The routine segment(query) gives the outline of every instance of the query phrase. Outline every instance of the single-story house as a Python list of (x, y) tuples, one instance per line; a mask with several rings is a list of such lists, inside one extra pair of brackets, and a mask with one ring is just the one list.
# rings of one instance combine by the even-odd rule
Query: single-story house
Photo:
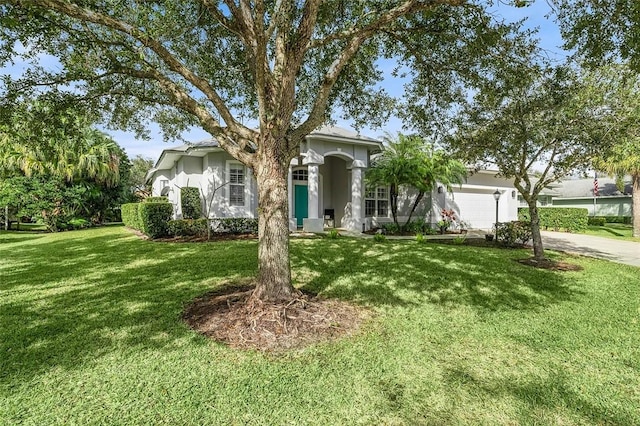
[[(300, 148), (300, 156), (292, 161), (289, 170), (289, 210), (291, 230), (302, 229), (313, 232), (320, 232), (326, 227), (339, 227), (354, 231), (361, 231), (392, 220), (389, 208), (389, 187), (367, 188), (365, 178), (372, 156), (384, 149), (382, 142), (339, 127), (321, 127), (307, 136)], [(154, 166), (147, 174), (147, 181), (152, 183), (152, 196), (166, 195), (175, 208), (174, 217), (182, 217), (179, 199), (181, 186), (201, 188), (204, 210), (211, 217), (257, 217), (257, 187), (251, 171), (220, 148), (215, 138), (164, 150)], [(482, 170), (469, 175), (468, 182), (450, 192), (440, 185), (425, 196), (414, 216), (435, 225), (441, 218), (442, 209), (454, 209), (458, 218), (474, 229), (491, 229), (498, 213), (499, 221), (517, 220), (518, 195), (511, 181), (497, 176), (497, 171)], [(406, 193), (399, 201), (400, 219), (407, 218), (412, 202)], [(501, 197), (496, 201), (493, 194), (498, 190)]]
[(559, 193), (552, 198), (552, 207), (571, 207), (584, 208), (588, 209), (590, 216), (621, 216), (632, 217), (632, 186), (630, 182), (625, 182), (624, 192), (619, 191), (616, 185), (615, 179), (604, 177), (598, 177), (598, 191), (596, 196), (594, 192), (594, 178), (587, 179), (565, 180), (560, 182), (554, 189)]

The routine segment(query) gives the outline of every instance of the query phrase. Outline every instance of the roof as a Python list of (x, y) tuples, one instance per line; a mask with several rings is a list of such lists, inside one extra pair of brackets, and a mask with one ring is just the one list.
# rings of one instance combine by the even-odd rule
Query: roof
[[(163, 150), (159, 158), (152, 169), (148, 171), (145, 178), (148, 182), (157, 170), (170, 169), (178, 158), (184, 155), (203, 157), (208, 153), (221, 150), (218, 141), (213, 137), (196, 142), (189, 143)], [(382, 149), (382, 145), (381, 141), (370, 137), (362, 136), (358, 133), (344, 128), (332, 126), (322, 126), (312, 132), (307, 136), (312, 138), (317, 137), (324, 139), (332, 139), (338, 141), (352, 144), (373, 146), (378, 150)]]
[[(594, 194), (594, 179), (590, 178), (586, 179), (565, 180), (555, 189), (559, 194), (558, 198), (593, 198)], [(624, 192), (620, 192), (615, 185), (615, 179), (604, 177), (598, 179), (598, 197), (608, 197), (621, 196), (627, 194), (631, 194), (632, 190), (632, 185), (626, 181), (625, 184)]]
[(366, 144), (368, 145), (373, 144), (381, 146), (382, 144), (380, 140), (360, 135), (360, 134), (354, 131), (339, 127), (333, 126), (328, 126), (324, 125), (313, 131), (308, 135), (311, 137), (318, 136), (347, 140), (351, 143), (362, 144)]
[(221, 149), (217, 140), (213, 137), (196, 142), (189, 143), (163, 150), (159, 158), (153, 167), (149, 170), (145, 176), (145, 181), (150, 181), (156, 171), (166, 169), (170, 169), (178, 158), (184, 155), (188, 155), (192, 156), (201, 157), (205, 156), (209, 152), (216, 151)]
[(206, 139), (196, 142), (189, 143), (175, 147), (171, 147), (163, 151), (186, 152), (190, 150), (201, 148), (211, 148), (219, 146), (218, 142), (215, 138), (211, 137), (211, 138)]

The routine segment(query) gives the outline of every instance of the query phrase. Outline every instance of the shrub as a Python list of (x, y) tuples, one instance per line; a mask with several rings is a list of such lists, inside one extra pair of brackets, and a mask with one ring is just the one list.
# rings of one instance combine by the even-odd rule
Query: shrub
[(456, 245), (461, 245), (465, 242), (467, 237), (465, 233), (464, 235), (462, 235), (454, 237), (453, 242)]
[(207, 237), (207, 232), (208, 220), (203, 218), (199, 219), (186, 219), (170, 220), (167, 224), (167, 234), (173, 236), (190, 236)]
[(139, 209), (140, 203), (130, 203), (121, 205), (121, 210), (122, 220), (124, 225), (137, 230), (141, 230), (141, 226), (139, 213)]
[(250, 218), (216, 218), (211, 220), (211, 225), (214, 232), (219, 233), (244, 234), (257, 234), (258, 230), (258, 219)]
[(158, 196), (156, 197), (148, 197), (144, 199), (144, 202), (148, 203), (159, 202), (168, 202), (168, 198), (164, 196)]
[(506, 246), (512, 247), (514, 246), (526, 244), (532, 237), (531, 226), (530, 222), (520, 221), (513, 221), (509, 222), (498, 223), (496, 227), (496, 241)]
[(588, 220), (588, 225), (597, 226), (604, 226), (606, 223), (606, 221), (605, 217), (597, 216), (593, 217), (589, 217)]
[(423, 232), (426, 235), (432, 235), (439, 234), (439, 232), (437, 229), (433, 228), (428, 224), (426, 224), (424, 229)]
[(384, 234), (374, 234), (373, 238), (374, 242), (379, 243), (383, 243), (388, 240)]
[(173, 213), (173, 206), (169, 203), (164, 203), (141, 203), (138, 209), (140, 222), (141, 226), (140, 231), (152, 238), (158, 238), (167, 235), (167, 227)]
[(340, 234), (338, 230), (334, 229), (330, 229), (326, 234), (327, 238), (332, 239), (338, 239), (340, 236)]
[(392, 235), (401, 233), (400, 232), (400, 226), (393, 222), (389, 222), (391, 223), (385, 223), (381, 224), (380, 228), (387, 234), (391, 234)]
[(181, 189), (181, 203), (182, 215), (184, 219), (196, 219), (202, 217), (202, 205), (200, 197), (199, 189), (191, 187), (185, 187)]
[(420, 233), (424, 233), (427, 228), (429, 228), (424, 219), (420, 218), (402, 226), (404, 232), (414, 234)]
[(417, 232), (415, 238), (416, 236), (416, 242), (419, 243), (423, 243), (425, 241), (424, 236), (421, 232)]
[[(583, 208), (544, 207), (538, 209), (541, 228), (557, 230), (565, 230), (570, 232), (581, 231), (587, 229), (588, 217), (588, 210)], [(523, 208), (518, 211), (519, 220), (522, 221), (530, 222), (530, 214), (528, 208)]]
[(77, 229), (81, 229), (86, 228), (91, 226), (91, 222), (83, 218), (71, 218), (67, 223), (67, 224), (66, 228), (70, 230)]
[(632, 217), (630, 216), (603, 216), (603, 219), (604, 217), (606, 223), (615, 223), (628, 224), (632, 224)]

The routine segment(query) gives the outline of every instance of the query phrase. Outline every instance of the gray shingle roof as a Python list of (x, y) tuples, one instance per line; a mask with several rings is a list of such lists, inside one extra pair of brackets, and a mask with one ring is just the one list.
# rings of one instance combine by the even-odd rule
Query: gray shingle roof
[[(559, 193), (559, 198), (582, 198), (593, 197), (594, 181), (592, 177), (587, 179), (567, 180), (561, 182), (561, 185), (554, 189)], [(615, 184), (615, 179), (604, 177), (598, 177), (598, 197), (618, 196), (626, 194), (631, 194), (632, 190), (631, 184), (625, 181), (625, 190), (623, 194), (618, 190)]]
[(169, 148), (166, 150), (175, 151), (181, 151), (186, 152), (188, 149), (202, 147), (202, 148), (209, 147), (219, 147), (218, 141), (212, 137), (210, 138), (195, 142), (190, 142), (186, 144), (174, 147)]

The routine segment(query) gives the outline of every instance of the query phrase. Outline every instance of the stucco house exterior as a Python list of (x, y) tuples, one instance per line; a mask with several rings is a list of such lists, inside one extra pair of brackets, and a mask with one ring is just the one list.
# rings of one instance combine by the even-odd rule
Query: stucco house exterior
[(594, 196), (594, 182), (593, 178), (585, 179), (566, 180), (559, 183), (556, 187), (557, 195), (552, 198), (552, 205), (555, 207), (569, 207), (586, 208), (589, 212), (589, 216), (611, 216), (632, 217), (632, 186), (630, 182), (625, 182), (624, 192), (619, 191), (615, 183), (615, 179), (604, 177), (598, 177), (598, 191), (597, 196)]
[[(299, 229), (312, 232), (320, 232), (326, 227), (338, 227), (353, 231), (362, 231), (392, 220), (389, 208), (389, 191), (388, 187), (366, 188), (365, 177), (372, 156), (384, 149), (382, 142), (339, 127), (321, 127), (307, 136), (300, 148), (301, 155), (291, 162), (288, 179), (290, 227), (292, 231)], [(220, 148), (214, 139), (163, 150), (155, 165), (147, 174), (147, 180), (152, 183), (152, 196), (166, 195), (174, 206), (174, 217), (181, 218), (180, 188), (188, 186), (200, 188), (204, 199), (205, 209), (211, 218), (228, 217), (257, 217), (257, 187), (251, 171)], [(516, 220), (518, 203), (516, 191), (511, 181), (497, 177), (497, 171), (485, 170), (470, 174), (467, 183), (448, 192), (441, 184), (424, 198), (413, 216), (434, 224), (440, 219), (441, 209), (451, 209), (473, 229), (492, 229), (496, 216), (496, 202), (492, 194), (498, 189), (502, 193), (497, 205), (499, 221)], [(399, 201), (400, 220), (406, 218), (413, 200), (406, 193)]]

